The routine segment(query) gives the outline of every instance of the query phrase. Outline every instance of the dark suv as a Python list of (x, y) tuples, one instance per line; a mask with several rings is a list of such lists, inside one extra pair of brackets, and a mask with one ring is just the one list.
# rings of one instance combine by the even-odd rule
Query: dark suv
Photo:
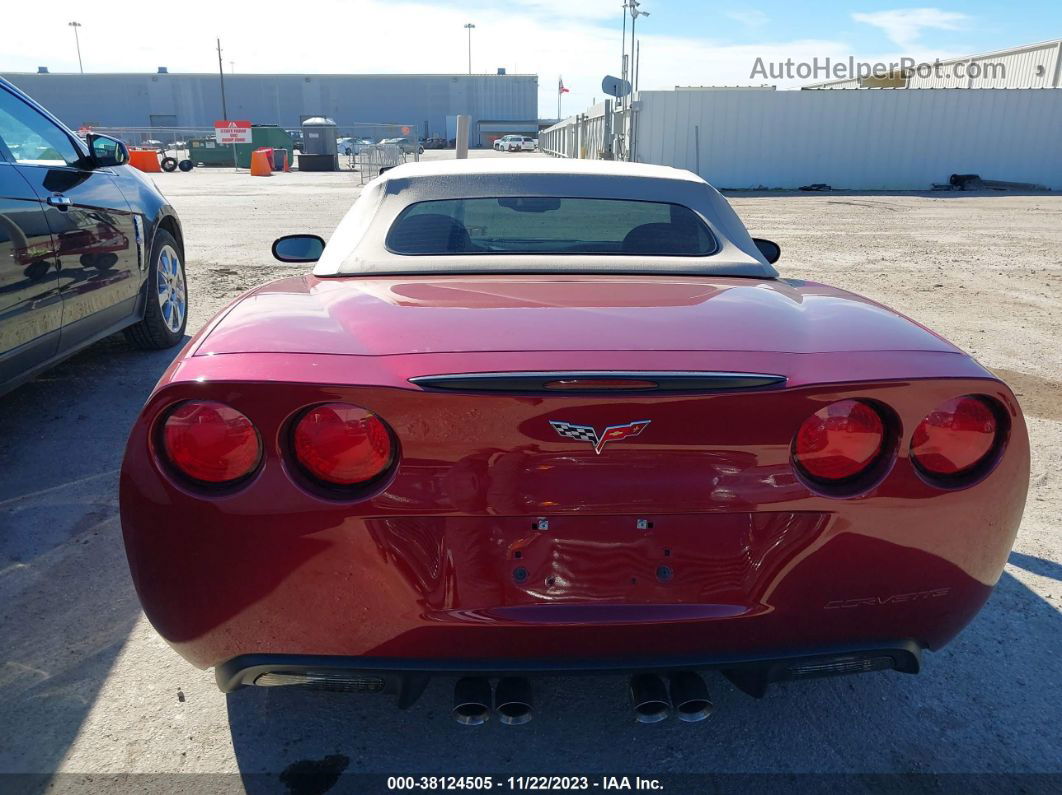
[(143, 174), (128, 165), (128, 150), (119, 140), (89, 133), (84, 142), (47, 111), (9, 83), (0, 78), (0, 393), (6, 392), (43, 369), (110, 334), (122, 330), (135, 345), (149, 350), (171, 347), (184, 337), (188, 304), (181, 225), (171, 205)]

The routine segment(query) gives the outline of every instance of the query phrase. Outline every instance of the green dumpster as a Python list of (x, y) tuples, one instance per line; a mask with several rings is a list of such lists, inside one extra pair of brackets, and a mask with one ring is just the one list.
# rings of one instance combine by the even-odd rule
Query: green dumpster
[(258, 147), (270, 147), (276, 150), (283, 149), (287, 150), (289, 164), (293, 164), (293, 142), (289, 133), (276, 125), (252, 125), (252, 144), (218, 145), (213, 137), (194, 138), (189, 140), (190, 159), (198, 165), (208, 166), (233, 167), (233, 149), (235, 147), (238, 167), (249, 168), (251, 152)]

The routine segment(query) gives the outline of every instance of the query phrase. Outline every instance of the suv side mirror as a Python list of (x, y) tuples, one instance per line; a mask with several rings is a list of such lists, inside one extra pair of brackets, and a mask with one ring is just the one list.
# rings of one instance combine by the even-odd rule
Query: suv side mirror
[(325, 247), (325, 242), (320, 236), (303, 234), (283, 236), (275, 240), (272, 245), (272, 252), (274, 257), (281, 262), (294, 263), (303, 263), (316, 262), (320, 257)]
[(753, 242), (757, 247), (768, 263), (773, 264), (779, 260), (781, 253), (780, 246), (776, 243), (767, 239), (753, 238)]
[(86, 138), (91, 154), (92, 162), (94, 167), (107, 167), (123, 165), (129, 161), (129, 152), (127, 146), (121, 141), (110, 136), (100, 135), (89, 133)]

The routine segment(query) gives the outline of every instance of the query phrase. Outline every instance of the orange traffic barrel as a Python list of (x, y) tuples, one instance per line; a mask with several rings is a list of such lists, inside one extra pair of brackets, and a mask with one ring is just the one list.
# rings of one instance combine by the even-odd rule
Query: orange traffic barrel
[(161, 173), (162, 170), (159, 161), (157, 150), (135, 149), (129, 150), (130, 164), (135, 168), (144, 172)]
[(251, 154), (250, 169), (251, 176), (272, 176), (272, 149), (268, 147), (263, 147), (254, 150)]

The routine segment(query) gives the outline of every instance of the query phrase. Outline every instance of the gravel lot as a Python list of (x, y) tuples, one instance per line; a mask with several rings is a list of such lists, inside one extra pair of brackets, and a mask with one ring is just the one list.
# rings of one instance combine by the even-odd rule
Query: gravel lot
[[(226, 697), (216, 690), (211, 672), (197, 671), (169, 649), (143, 618), (129, 579), (117, 516), (116, 483), (126, 434), (144, 399), (176, 351), (147, 355), (131, 350), (120, 337), (105, 341), (2, 399), (0, 406), (0, 713), (0, 773), (69, 773), (53, 784), (105, 787), (117, 773), (242, 773), (197, 782), (281, 792), (289, 787), (278, 775), (301, 761), (353, 772), (398, 774), (541, 773), (906, 773), (909, 785), (948, 789), (951, 773), (1062, 773), (1062, 543), (1058, 534), (1062, 492), (1062, 196), (985, 194), (742, 194), (731, 200), (752, 231), (783, 245), (782, 272), (856, 290), (930, 325), (1006, 378), (1021, 396), (1032, 440), (1032, 489), (1016, 548), (994, 596), (975, 622), (948, 649), (927, 656), (922, 675), (880, 674), (774, 687), (765, 700), (749, 700), (718, 675), (709, 676), (718, 712), (703, 724), (637, 725), (629, 718), (622, 678), (560, 679), (541, 683), (536, 720), (524, 727), (461, 728), (449, 718), (451, 682), (436, 680), (410, 713), (398, 712), (391, 699), (248, 689)], [(278, 174), (267, 180), (220, 170), (155, 176), (184, 222), (191, 296), (190, 332), (243, 289), (302, 269), (273, 262), (268, 247), (275, 236), (304, 230), (328, 235), (359, 190), (354, 174)], [(1028, 780), (1026, 792), (1062, 783), (1056, 778)], [(872, 786), (866, 779), (847, 780), (855, 791)], [(156, 779), (169, 787), (189, 779)]]

